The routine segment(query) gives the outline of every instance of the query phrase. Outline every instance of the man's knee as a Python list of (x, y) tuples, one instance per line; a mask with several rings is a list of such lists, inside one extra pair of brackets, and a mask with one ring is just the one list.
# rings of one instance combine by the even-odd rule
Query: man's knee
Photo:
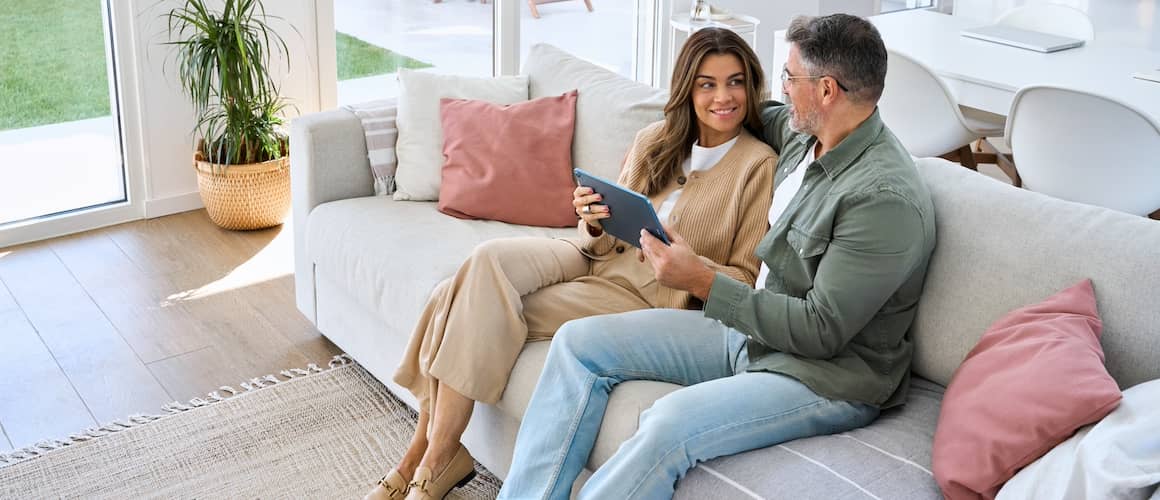
[(552, 340), (551, 352), (576, 357), (584, 353), (584, 347), (592, 345), (594, 333), (590, 325), (592, 317), (571, 320), (566, 322), (559, 327)]
[(680, 446), (686, 441), (686, 435), (684, 431), (688, 423), (689, 410), (683, 406), (681, 398), (670, 395), (657, 400), (653, 405), (641, 414), (637, 433), (640, 437), (643, 445), (658, 451), (667, 451)]

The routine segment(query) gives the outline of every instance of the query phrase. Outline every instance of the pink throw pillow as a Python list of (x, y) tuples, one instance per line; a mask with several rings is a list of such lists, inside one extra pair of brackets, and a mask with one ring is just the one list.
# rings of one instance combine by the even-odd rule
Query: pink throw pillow
[(1002, 485), (1018, 471), (1073, 434), (1078, 428), (1101, 419), (1118, 405), (1122, 393), (1104, 366), (1104, 355), (1099, 340), (1102, 328), (1090, 279), (1083, 281), (1039, 303), (1010, 312), (990, 327), (954, 374), (945, 394), (934, 439), (932, 460), (934, 477), (948, 500), (994, 498)]
[(572, 174), (572, 144), (577, 91), (573, 90), (558, 97), (547, 97), (505, 106), (477, 100), (441, 98), (440, 109), (444, 138), (442, 175), (438, 208), (443, 213), (463, 219), (489, 219), (524, 225), (559, 227), (574, 226), (578, 220), (571, 202), (575, 185)]

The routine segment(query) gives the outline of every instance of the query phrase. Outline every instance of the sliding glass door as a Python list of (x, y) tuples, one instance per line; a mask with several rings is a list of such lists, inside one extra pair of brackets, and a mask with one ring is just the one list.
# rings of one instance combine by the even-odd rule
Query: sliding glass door
[(127, 201), (126, 177), (122, 152), (109, 12), (106, 0), (5, 0), (0, 13), (0, 33), (5, 33), (0, 48), (0, 229), (94, 207)]
[(517, 73), (520, 63), (534, 43), (549, 43), (622, 75), (647, 81), (651, 74), (651, 39), (654, 5), (661, 0), (332, 0), (337, 59), (337, 104), (344, 105), (398, 96), (397, 75), (400, 67), (471, 76), (488, 76)]
[(634, 78), (633, 63), (635, 16), (636, 2), (627, 0), (521, 0), (517, 3), (520, 10), (520, 57), (522, 61), (531, 46), (538, 43), (548, 43), (628, 78)]
[(398, 96), (397, 73), (401, 68), (428, 69), (442, 73), (476, 76), (493, 76), (494, 5), (480, 0), (333, 0), (337, 59), (337, 101), (341, 105)]

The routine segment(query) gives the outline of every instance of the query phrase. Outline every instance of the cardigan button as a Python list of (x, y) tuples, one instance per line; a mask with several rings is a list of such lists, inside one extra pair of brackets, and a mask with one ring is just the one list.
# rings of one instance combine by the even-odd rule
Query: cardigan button
[(682, 175), (677, 178), (677, 183), (682, 186), (686, 184), (687, 180), (687, 178), (686, 177)]
[(615, 250), (618, 253), (622, 253), (625, 251), (625, 247), (621, 245), (616, 247)]

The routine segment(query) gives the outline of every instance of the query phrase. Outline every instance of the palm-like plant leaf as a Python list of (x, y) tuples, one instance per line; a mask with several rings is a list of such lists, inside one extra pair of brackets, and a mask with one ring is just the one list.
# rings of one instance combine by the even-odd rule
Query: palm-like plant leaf
[(270, 160), (285, 154), (286, 142), (281, 115), (287, 106), (279, 96), (278, 88), (269, 73), (272, 51), (288, 54), (288, 49), (284, 39), (266, 22), (273, 16), (268, 16), (260, 0), (225, 0), (222, 10), (216, 13), (205, 6), (206, 0), (185, 0), (183, 5), (172, 10), (166, 15), (168, 30), (173, 41), (167, 43), (175, 46), (179, 80), (183, 90), (193, 103), (197, 118), (195, 133), (204, 139), (203, 154), (217, 168), (232, 164), (251, 163)]

